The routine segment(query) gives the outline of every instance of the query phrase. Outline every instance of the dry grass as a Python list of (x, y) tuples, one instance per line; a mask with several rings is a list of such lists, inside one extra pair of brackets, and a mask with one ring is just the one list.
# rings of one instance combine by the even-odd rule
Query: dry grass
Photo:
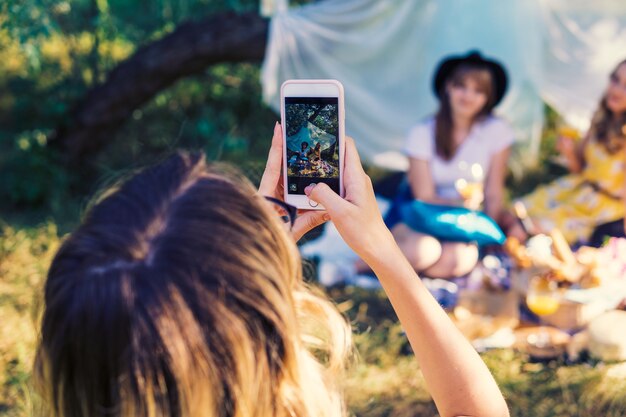
[[(359, 357), (345, 382), (346, 398), (351, 414), (358, 416), (379, 417), (432, 416), (437, 414), (420, 372), (411, 354), (410, 348), (387, 300), (383, 293), (347, 288), (329, 293), (353, 323)], [(54, 224), (50, 223), (31, 229), (17, 230), (7, 225), (0, 226), (0, 416), (29, 416), (36, 399), (30, 385), (30, 374), (36, 340), (36, 323), (40, 310), (42, 285), (46, 270), (60, 241)], [(510, 350), (495, 350), (482, 355), (494, 374), (510, 404), (513, 416), (560, 417), (612, 417), (626, 415), (626, 365), (619, 364), (609, 365), (589, 362), (572, 365), (560, 363), (530, 363), (524, 355)]]
[(5, 225), (0, 229), (0, 414), (11, 416), (25, 415), (31, 406), (30, 372), (34, 357), (34, 349), (37, 338), (36, 323), (41, 310), (42, 288), (46, 271), (59, 242), (55, 225), (50, 223), (37, 228), (25, 230), (17, 230)]

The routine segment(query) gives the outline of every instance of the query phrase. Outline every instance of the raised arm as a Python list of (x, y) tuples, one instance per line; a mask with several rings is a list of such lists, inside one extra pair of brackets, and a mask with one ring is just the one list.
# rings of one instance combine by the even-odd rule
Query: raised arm
[(507, 406), (497, 385), (485, 364), (471, 345), (459, 331), (422, 283), (412, 267), (403, 255), (383, 222), (376, 203), (371, 181), (363, 170), (353, 140), (347, 140), (344, 184), (346, 188), (346, 198), (342, 199), (324, 184), (308, 187), (305, 192), (326, 207), (331, 218), (344, 239), (375, 272), (387, 294), (404, 328), (423, 373), (430, 392), (442, 416), (462, 416), (501, 417), (509, 415)]

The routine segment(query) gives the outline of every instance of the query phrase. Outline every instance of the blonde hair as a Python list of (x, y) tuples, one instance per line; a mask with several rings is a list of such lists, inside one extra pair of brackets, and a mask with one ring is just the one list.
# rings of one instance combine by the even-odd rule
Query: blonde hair
[(295, 416), (300, 417), (339, 416), (345, 413), (337, 380), (350, 349), (350, 332), (347, 323), (328, 300), (312, 291), (303, 281), (301, 261), (296, 246), (248, 181), (221, 168), (208, 167), (202, 154), (178, 153), (164, 162), (135, 176), (92, 208), (82, 225), (65, 241), (52, 263), (45, 286), (45, 308), (35, 369), (36, 382), (53, 415), (65, 417), (84, 416)]

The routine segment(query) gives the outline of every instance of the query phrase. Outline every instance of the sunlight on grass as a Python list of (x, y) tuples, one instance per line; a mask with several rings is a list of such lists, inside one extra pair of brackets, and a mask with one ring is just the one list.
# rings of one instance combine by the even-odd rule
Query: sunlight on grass
[[(397, 417), (432, 416), (437, 414), (421, 373), (412, 355), (409, 344), (383, 292), (347, 288), (331, 290), (329, 294), (350, 321), (355, 332), (354, 340), (358, 352), (356, 361), (350, 369), (344, 384), (347, 405), (351, 415), (374, 417), (392, 416)], [(36, 324), (41, 310), (42, 288), (47, 268), (60, 242), (55, 224), (49, 223), (33, 228), (17, 229), (5, 224), (0, 227), (0, 416), (29, 416), (37, 399), (31, 387), (31, 371), (36, 340)], [(560, 417), (613, 417), (626, 415), (626, 364), (606, 364), (591, 362), (569, 365), (560, 362), (544, 363), (531, 363), (524, 354), (510, 350), (495, 350), (481, 354), (498, 382), (511, 408), (511, 416)]]
[(13, 415), (27, 415), (26, 410), (30, 410), (30, 377), (37, 335), (36, 324), (41, 308), (42, 286), (48, 266), (54, 253), (59, 245), (55, 224), (49, 223), (37, 228), (26, 230), (17, 230), (5, 225), (0, 230), (0, 400), (0, 414)]

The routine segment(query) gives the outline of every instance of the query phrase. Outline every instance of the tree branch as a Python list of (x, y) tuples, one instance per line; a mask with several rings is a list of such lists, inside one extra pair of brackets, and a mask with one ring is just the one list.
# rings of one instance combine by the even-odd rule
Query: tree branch
[(141, 48), (134, 54), (111, 71), (104, 83), (91, 89), (84, 98), (71, 112), (67, 123), (59, 127), (53, 134), (49, 142), (51, 146), (57, 147), (66, 158), (68, 163), (72, 164), (100, 150), (115, 131), (133, 112), (154, 97), (158, 92), (184, 77), (202, 72), (209, 66), (217, 63), (259, 61), (264, 58), (269, 22), (255, 13), (240, 14), (226, 13), (200, 21), (181, 24), (175, 31), (161, 39)]

